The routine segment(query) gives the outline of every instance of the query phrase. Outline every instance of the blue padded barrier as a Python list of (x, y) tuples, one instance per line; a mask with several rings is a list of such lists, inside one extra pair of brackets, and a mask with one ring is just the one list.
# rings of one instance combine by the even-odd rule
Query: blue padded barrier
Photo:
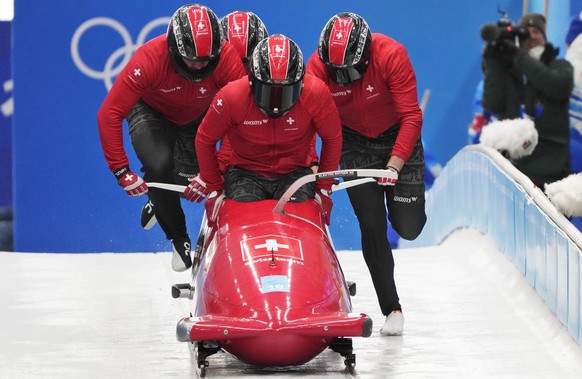
[(580, 252), (576, 250), (573, 245), (569, 244), (568, 248), (568, 310), (567, 325), (569, 332), (572, 336), (577, 336), (580, 340), (579, 330), (581, 330), (580, 325), (581, 304), (580, 297), (581, 293), (580, 293), (582, 277), (580, 274)]
[(582, 303), (581, 299), (582, 277), (580, 271), (582, 248), (582, 233), (558, 211), (541, 190), (499, 153), (491, 148), (479, 145), (472, 145), (464, 148), (445, 166), (427, 194), (426, 201), (427, 223), (421, 235), (414, 241), (400, 240), (400, 249), (438, 245), (450, 234), (459, 228), (473, 228), (491, 237), (500, 253), (506, 257), (527, 280), (562, 324), (566, 326), (572, 337), (582, 345)]
[(567, 325), (568, 315), (568, 254), (569, 256), (568, 240), (564, 233), (558, 230), (556, 235), (557, 273), (556, 304), (556, 314), (559, 320), (565, 325)]
[(526, 248), (525, 225), (525, 215), (526, 197), (523, 188), (518, 186), (515, 198), (514, 209), (514, 237), (516, 254), (514, 262), (521, 273), (525, 276), (526, 270)]
[[(546, 246), (545, 263), (546, 271), (545, 275), (546, 281), (546, 292), (545, 297), (547, 306), (552, 312), (557, 314), (557, 295), (558, 287), (557, 252), (557, 234), (556, 227), (550, 221), (546, 225), (546, 241), (545, 239)], [(543, 266), (543, 261), (541, 265)]]

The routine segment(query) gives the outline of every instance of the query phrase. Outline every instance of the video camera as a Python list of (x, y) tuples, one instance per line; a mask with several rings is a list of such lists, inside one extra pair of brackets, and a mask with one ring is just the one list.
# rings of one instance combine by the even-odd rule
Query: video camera
[(482, 39), (490, 45), (500, 47), (504, 44), (499, 43), (504, 40), (508, 40), (512, 42), (518, 47), (521, 41), (529, 37), (529, 30), (525, 27), (514, 24), (508, 17), (507, 12), (503, 11), (498, 8), (498, 11), (502, 16), (497, 23), (489, 23), (482, 26), (480, 30), (480, 35)]

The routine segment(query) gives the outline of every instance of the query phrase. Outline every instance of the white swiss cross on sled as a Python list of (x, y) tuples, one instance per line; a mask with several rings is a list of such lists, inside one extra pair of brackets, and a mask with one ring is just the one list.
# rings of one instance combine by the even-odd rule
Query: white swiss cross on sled
[(297, 239), (278, 235), (264, 235), (262, 236), (249, 238), (241, 241), (240, 243), (243, 261), (248, 261), (263, 257), (269, 257), (273, 256), (280, 257), (291, 258), (299, 260), (303, 260), (303, 255), (301, 241)]
[(285, 244), (279, 244), (276, 239), (266, 239), (264, 244), (255, 245), (254, 248), (256, 249), (260, 249), (264, 248), (268, 251), (278, 251), (280, 247), (284, 249), (289, 249), (289, 245)]

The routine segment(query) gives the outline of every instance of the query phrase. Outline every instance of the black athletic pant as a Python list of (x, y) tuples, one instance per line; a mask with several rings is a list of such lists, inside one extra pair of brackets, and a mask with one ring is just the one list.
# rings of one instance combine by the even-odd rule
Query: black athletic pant
[[(141, 163), (145, 181), (171, 183), (188, 185), (188, 178), (200, 172), (194, 146), (194, 140), (198, 126), (202, 117), (187, 125), (181, 126), (172, 123), (150, 106), (141, 101), (134, 106), (128, 117), (129, 131), (132, 145)], [(149, 188), (148, 193), (149, 198), (153, 203), (156, 218), (167, 238), (171, 240), (187, 236), (185, 216), (180, 203), (180, 194), (176, 192), (154, 188)]]
[[(372, 279), (382, 313), (386, 315), (401, 308), (394, 278), (394, 259), (387, 235), (387, 216), (396, 232), (404, 239), (413, 240), (420, 234), (426, 221), (425, 206), (424, 163), (424, 155), (421, 139), (419, 138), (410, 157), (401, 170), (397, 184), (393, 186), (381, 186), (376, 183), (368, 183), (347, 189), (348, 195), (361, 229), (361, 239), (363, 255)], [(344, 126), (343, 131), (343, 147), (340, 165), (342, 169), (380, 169), (385, 167), (391, 154), (399, 129), (395, 126), (376, 138), (368, 138)]]
[[(291, 172), (279, 178), (267, 178), (257, 173), (234, 166), (229, 168), (224, 175), (225, 185), (225, 197), (239, 202), (250, 202), (271, 199), (279, 200), (292, 183), (301, 177), (314, 173), (310, 168), (302, 168)], [(291, 198), (290, 202), (302, 202), (308, 199), (314, 198), (315, 192), (315, 183), (307, 183), (299, 188)]]

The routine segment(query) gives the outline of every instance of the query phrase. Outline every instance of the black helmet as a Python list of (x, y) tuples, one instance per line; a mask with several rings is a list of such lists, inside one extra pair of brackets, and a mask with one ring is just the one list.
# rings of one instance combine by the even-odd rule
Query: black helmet
[(370, 58), (371, 32), (365, 20), (357, 14), (347, 12), (335, 15), (328, 21), (321, 33), (318, 46), (318, 55), (327, 68), (333, 80), (340, 85), (345, 86), (360, 79), (366, 71)]
[(279, 117), (289, 110), (298, 100), (303, 86), (303, 79), (305, 71), (303, 55), (298, 45), (286, 36), (280, 34), (276, 34), (260, 41), (254, 51), (252, 56), (249, 76), (254, 100), (263, 111), (270, 117)]
[(267, 29), (261, 19), (255, 13), (248, 11), (235, 11), (226, 15), (221, 19), (221, 23), (223, 36), (236, 49), (244, 64), (247, 65), (250, 61), (252, 53), (256, 45), (263, 39), (268, 37)]
[[(181, 7), (175, 12), (170, 21), (167, 32), (167, 39), (170, 55), (170, 59), (177, 72), (189, 80), (197, 82), (200, 81), (211, 74), (218, 64), (222, 47), (222, 41), (221, 30), (219, 20), (213, 11), (209, 8), (205, 6), (196, 4), (190, 4)], [(207, 66), (199, 70), (192, 70), (184, 63), (183, 59), (200, 62), (208, 62)]]

